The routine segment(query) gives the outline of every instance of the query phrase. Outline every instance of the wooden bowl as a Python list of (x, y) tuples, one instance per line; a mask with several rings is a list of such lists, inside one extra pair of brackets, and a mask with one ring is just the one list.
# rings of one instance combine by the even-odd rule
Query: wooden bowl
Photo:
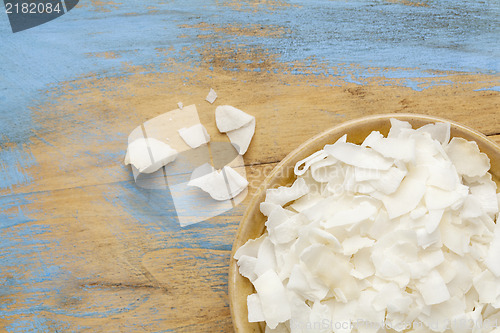
[(490, 172), (498, 186), (500, 186), (500, 147), (475, 130), (448, 120), (431, 116), (411, 114), (387, 114), (361, 118), (343, 123), (313, 137), (287, 155), (273, 170), (265, 179), (253, 197), (241, 221), (232, 250), (229, 274), (229, 293), (231, 313), (235, 332), (241, 333), (258, 332), (265, 332), (265, 323), (249, 323), (247, 317), (247, 296), (255, 292), (251, 282), (239, 274), (237, 265), (234, 255), (235, 251), (248, 240), (259, 237), (264, 231), (266, 218), (260, 211), (259, 204), (265, 200), (266, 189), (291, 185), (296, 178), (293, 171), (296, 163), (315, 152), (322, 149), (325, 145), (333, 143), (345, 133), (349, 142), (360, 144), (368, 134), (375, 130), (380, 131), (385, 137), (390, 129), (390, 118), (411, 122), (414, 129), (430, 123), (441, 122), (449, 122), (451, 126), (451, 137), (462, 137), (470, 141), (476, 141), (481, 151), (489, 156), (491, 163)]

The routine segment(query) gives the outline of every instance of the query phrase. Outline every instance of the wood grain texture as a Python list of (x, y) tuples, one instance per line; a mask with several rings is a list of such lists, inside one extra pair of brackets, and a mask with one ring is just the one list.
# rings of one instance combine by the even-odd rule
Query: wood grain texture
[[(0, 331), (11, 332), (232, 332), (227, 293), (227, 279), (230, 251), (240, 219), (257, 186), (280, 160), (305, 140), (330, 127), (361, 116), (382, 113), (418, 113), (444, 117), (474, 128), (500, 143), (498, 80), (490, 21), (498, 9), (491, 4), (466, 1), (453, 7), (439, 1), (416, 7), (411, 1), (296, 2), (276, 1), (151, 1), (147, 3), (132, 0), (123, 2), (107, 1), (82, 2), (67, 15), (34, 29), (13, 35), (4, 19), (0, 28), (2, 46), (0, 91)], [(231, 104), (257, 117), (257, 129), (245, 159), (249, 190), (244, 202), (227, 212), (196, 225), (180, 228), (170, 194), (136, 187), (129, 168), (123, 165), (128, 133), (145, 121), (177, 107), (179, 100), (185, 105), (196, 104), (200, 118), (214, 141), (228, 141), (215, 127), (214, 112), (216, 105)], [(211, 87), (219, 96), (213, 105), (203, 100)], [(391, 20), (387, 27), (376, 23)]]

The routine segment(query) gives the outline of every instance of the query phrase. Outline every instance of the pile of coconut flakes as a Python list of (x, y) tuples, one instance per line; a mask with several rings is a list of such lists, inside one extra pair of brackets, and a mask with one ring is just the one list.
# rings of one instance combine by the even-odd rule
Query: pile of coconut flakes
[(360, 146), (347, 142), (345, 136), (300, 162), (295, 167), (296, 180), (292, 186), (268, 190), (265, 201), (260, 204), (261, 212), (267, 217), (265, 233), (258, 239), (250, 240), (235, 252), (240, 273), (251, 281), (257, 292), (247, 298), (249, 322), (266, 322), (266, 332), (357, 332), (361, 333), (392, 332), (486, 332), (495, 331), (500, 314), (500, 226), (494, 222), (498, 219), (500, 196), (492, 179), (488, 157), (479, 151), (477, 144), (458, 137), (450, 138), (450, 125), (445, 123), (430, 124), (414, 130), (409, 123), (391, 119), (391, 130), (386, 138), (374, 130)]

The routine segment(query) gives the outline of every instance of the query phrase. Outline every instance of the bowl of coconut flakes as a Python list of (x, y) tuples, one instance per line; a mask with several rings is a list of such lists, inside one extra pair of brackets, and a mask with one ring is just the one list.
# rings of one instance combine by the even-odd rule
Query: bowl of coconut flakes
[(499, 218), (500, 148), (477, 131), (447, 120), (429, 116), (409, 114), (394, 114), (367, 117), (344, 123), (310, 139), (283, 159), (264, 181), (249, 205), (241, 223), (233, 247), (229, 276), (229, 290), (232, 319), (236, 332), (336, 332), (368, 333), (389, 332), (487, 332), (500, 331), (497, 324), (500, 319), (500, 226), (496, 223)]

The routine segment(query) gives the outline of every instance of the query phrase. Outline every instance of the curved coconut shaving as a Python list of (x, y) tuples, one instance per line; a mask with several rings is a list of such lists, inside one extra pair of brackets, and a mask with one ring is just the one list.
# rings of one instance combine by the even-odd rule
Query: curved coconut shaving
[(124, 161), (125, 165), (131, 164), (141, 173), (152, 173), (158, 170), (165, 165), (173, 161), (177, 158), (177, 151), (165, 143), (153, 138), (139, 138), (130, 143), (127, 148), (127, 152)]

